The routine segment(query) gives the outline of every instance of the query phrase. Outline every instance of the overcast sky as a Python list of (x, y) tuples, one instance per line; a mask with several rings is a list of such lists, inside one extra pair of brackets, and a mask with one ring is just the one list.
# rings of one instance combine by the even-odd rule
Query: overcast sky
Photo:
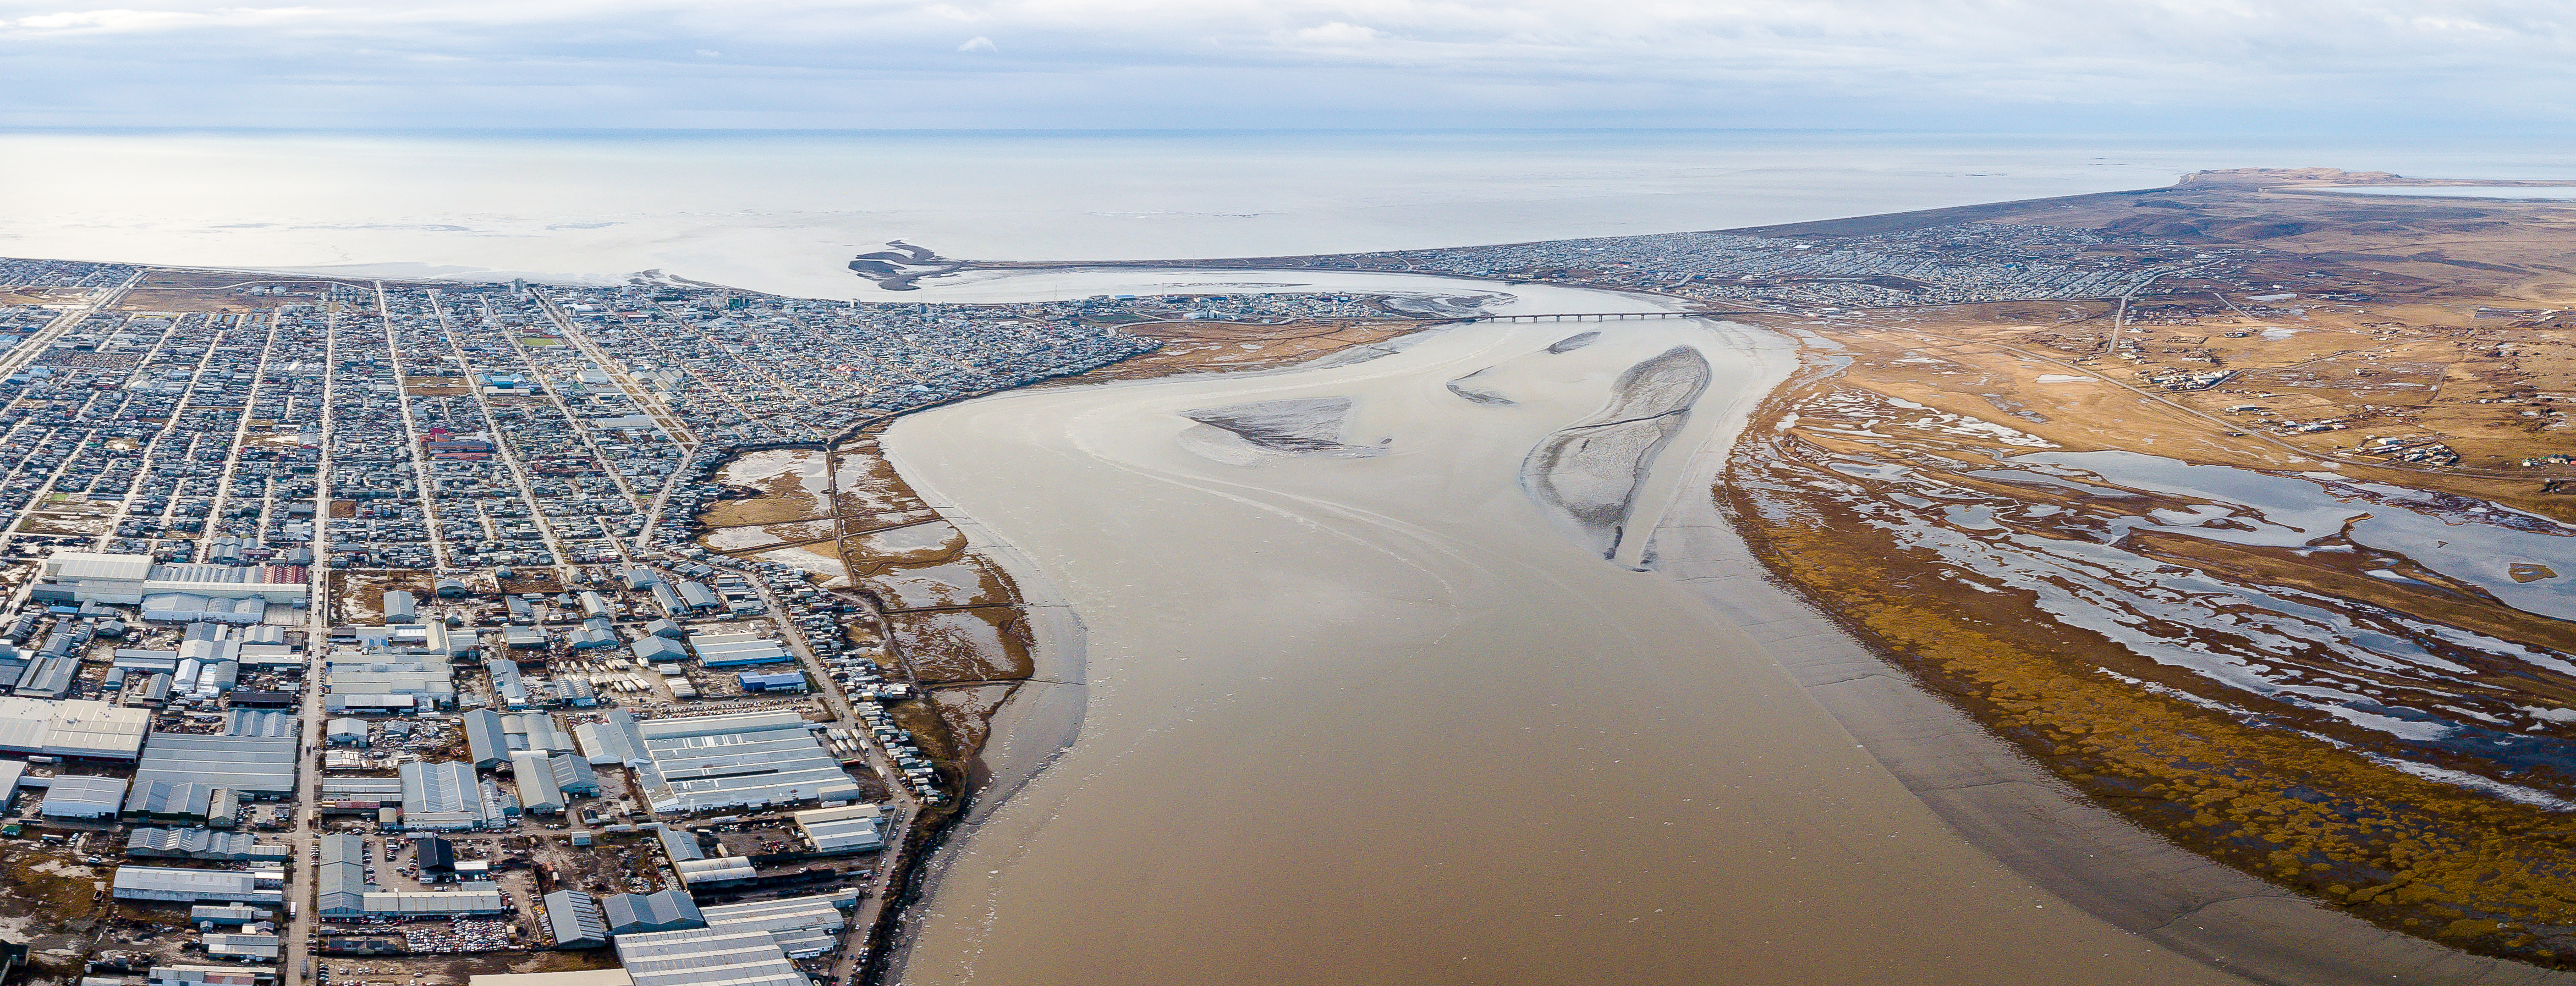
[(0, 126), (523, 127), (1857, 127), (2166, 133), (2430, 128), (2562, 135), (2576, 118), (2568, 0), (2034, 0), (956, 0), (931, 4), (898, 0), (326, 0), (286, 7), (138, 0), (122, 4), (0, 0)]

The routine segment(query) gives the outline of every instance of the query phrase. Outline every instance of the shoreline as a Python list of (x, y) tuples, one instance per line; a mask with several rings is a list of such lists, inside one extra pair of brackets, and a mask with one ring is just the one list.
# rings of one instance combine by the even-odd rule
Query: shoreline
[[(2576, 975), (2463, 951), (2373, 925), (2175, 845), (2083, 796), (1865, 643), (1754, 556), (1744, 526), (1713, 496), (1679, 496), (1650, 536), (1648, 568), (1688, 588), (1702, 602), (1761, 644), (1851, 736), (1967, 843), (2061, 900), (2113, 925), (2251, 982), (2284, 986), (2330, 986), (2380, 978), (2483, 984), (2576, 983)], [(1788, 340), (1793, 363), (1757, 399), (1730, 407), (1722, 436), (1694, 452), (1688, 472), (1720, 481), (1737, 443), (1792, 383), (1838, 373), (1832, 361), (1785, 331), (1753, 328)]]

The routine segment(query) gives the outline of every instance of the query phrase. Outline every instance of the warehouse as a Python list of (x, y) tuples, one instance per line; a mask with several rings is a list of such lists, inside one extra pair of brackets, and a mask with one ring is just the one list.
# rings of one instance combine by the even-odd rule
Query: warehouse
[(275, 912), (264, 909), (240, 906), (218, 905), (196, 905), (191, 908), (189, 920), (191, 924), (211, 924), (234, 926), (275, 920)]
[(755, 634), (732, 633), (728, 634), (692, 634), (688, 644), (707, 668), (717, 668), (789, 662), (793, 659), (787, 650), (777, 642)]
[(363, 903), (365, 915), (371, 918), (437, 918), (511, 913), (513, 909), (506, 901), (502, 891), (496, 889), (377, 891), (364, 894)]
[(676, 889), (667, 889), (647, 894), (618, 894), (607, 897), (600, 903), (609, 934), (614, 936), (705, 927), (706, 922), (701, 911), (687, 892)]
[(549, 713), (522, 713), (501, 716), (501, 727), (511, 752), (529, 751), (547, 753), (572, 751), (576, 748), (572, 737), (562, 732)]
[(513, 754), (513, 774), (518, 798), (524, 811), (535, 814), (559, 814), (566, 809), (566, 798), (555, 782), (547, 754), (535, 751), (526, 751)]
[(630, 650), (637, 660), (647, 663), (680, 661), (687, 657), (687, 651), (678, 641), (660, 636), (647, 636), (630, 645)]
[(334, 802), (361, 801), (393, 804), (401, 802), (403, 783), (397, 778), (339, 777), (324, 777), (319, 783), (322, 800)]
[(113, 875), (112, 894), (116, 899), (185, 902), (191, 903), (214, 901), (243, 904), (281, 904), (285, 895), (282, 889), (258, 887), (259, 878), (251, 872), (168, 868), (127, 865), (118, 867)]
[(849, 925), (842, 909), (856, 905), (856, 894), (840, 894), (751, 902), (705, 908), (702, 913), (710, 928), (725, 930), (758, 930), (768, 934), (785, 955), (793, 959), (811, 957), (827, 953), (837, 946), (837, 935)]
[(739, 687), (746, 693), (773, 692), (803, 692), (809, 688), (808, 679), (800, 672), (763, 673), (745, 672), (737, 675)]
[(612, 709), (606, 713), (603, 722), (579, 724), (575, 729), (576, 738), (589, 763), (598, 766), (640, 766), (651, 761), (637, 722), (632, 714), (622, 709)]
[(18, 676), (13, 692), (19, 696), (43, 699), (59, 699), (71, 691), (80, 668), (79, 658), (66, 657), (42, 657), (28, 664)]
[(62, 757), (132, 762), (138, 757), (150, 723), (151, 711), (86, 700), (53, 701), (19, 697), (0, 698), (0, 751)]
[[(296, 789), (298, 739), (293, 735), (229, 735), (174, 733), (153, 733), (148, 736), (134, 775), (137, 781), (195, 782), (227, 788), (249, 797), (284, 797)], [(279, 720), (291, 728), (293, 718), (235, 714), (235, 728), (260, 729), (277, 726)]]
[(155, 564), (148, 555), (56, 552), (47, 558), (31, 591), (31, 599), (44, 602), (95, 602), (140, 606), (148, 594), (173, 593), (228, 599), (252, 599), (285, 604), (301, 604), (307, 595), (309, 576), (302, 566), (179, 564)]
[(474, 767), (485, 769), (496, 767), (508, 761), (509, 747), (503, 733), (499, 714), (487, 709), (476, 709), (464, 713), (460, 719), (468, 744), (469, 756)]
[(232, 966), (172, 965), (151, 967), (145, 982), (146, 986), (275, 986), (279, 978), (275, 972)]
[(18, 789), (28, 766), (25, 761), (0, 759), (0, 814), (13, 810)]
[(543, 896), (545, 919), (557, 949), (584, 949), (605, 947), (609, 942), (609, 932), (599, 904), (590, 894), (576, 890), (559, 890)]
[(863, 804), (797, 812), (791, 817), (819, 853), (851, 853), (881, 850), (885, 845), (878, 827), (881, 809), (874, 805)]
[(596, 772), (588, 761), (576, 755), (565, 753), (559, 753), (548, 757), (547, 763), (553, 774), (556, 786), (567, 796), (597, 796), (601, 792)]
[(113, 818), (123, 806), (128, 785), (125, 780), (115, 778), (80, 776), (58, 776), (52, 778), (40, 812), (46, 818)]
[(649, 721), (637, 725), (652, 762), (637, 769), (642, 788), (655, 813), (676, 814), (813, 801), (844, 802), (860, 798), (860, 788), (812, 735), (811, 724), (792, 711), (746, 713)]
[(363, 838), (352, 834), (323, 834), (317, 840), (319, 848), (316, 881), (318, 914), (325, 919), (361, 917), (365, 915), (364, 896), (371, 888), (365, 880), (366, 847)]
[(637, 986), (702, 986), (709, 983), (722, 983), (726, 986), (812, 986), (807, 976), (781, 951), (767, 933), (748, 928), (728, 929), (698, 929), (619, 936), (614, 941), (621, 965)]
[(329, 720), (326, 726), (326, 742), (337, 745), (368, 745), (370, 736), (369, 728), (366, 721), (354, 718), (343, 717)]
[(682, 882), (693, 889), (711, 888), (751, 882), (758, 879), (758, 873), (748, 857), (729, 855), (674, 862), (673, 869)]
[(169, 780), (138, 780), (132, 784), (121, 810), (122, 817), (129, 821), (174, 822), (203, 824), (208, 818), (217, 788), (211, 785)]
[(203, 828), (138, 828), (129, 833), (124, 854), (133, 857), (160, 857), (239, 862), (283, 863), (291, 856), (291, 847), (281, 843), (260, 843), (249, 833), (220, 832)]
[(331, 693), (351, 695), (403, 695), (432, 698), (440, 707), (453, 704), (455, 692), (450, 666), (445, 663), (393, 662), (362, 659), (335, 658), (326, 662), (326, 679)]
[(141, 616), (146, 622), (169, 623), (254, 625), (264, 621), (268, 603), (264, 598), (219, 598), (191, 593), (163, 592), (144, 595), (140, 600)]
[(405, 828), (439, 830), (481, 827), (493, 821), (495, 817), (478, 782), (473, 765), (461, 762), (433, 763), (415, 761), (401, 764), (399, 770), (402, 789), (402, 815)]
[(325, 711), (337, 715), (360, 714), (376, 714), (393, 715), (433, 711), (439, 706), (437, 697), (394, 694), (335, 693), (324, 696)]
[(200, 936), (208, 957), (257, 962), (275, 962), (279, 960), (282, 950), (279, 936), (273, 934), (207, 933)]

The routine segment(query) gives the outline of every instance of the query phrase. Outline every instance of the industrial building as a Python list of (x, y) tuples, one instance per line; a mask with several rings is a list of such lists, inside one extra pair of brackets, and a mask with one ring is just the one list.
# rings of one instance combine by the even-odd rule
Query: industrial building
[(191, 823), (202, 824), (210, 817), (215, 796), (220, 789), (208, 784), (157, 780), (137, 780), (130, 788), (120, 813), (128, 821)]
[(410, 829), (435, 830), (474, 828), (491, 823), (498, 818), (497, 808), (488, 801), (471, 764), (460, 762), (433, 763), (414, 761), (399, 765), (403, 824)]
[(295, 719), (281, 714), (234, 714), (232, 728), (270, 732), (283, 723), (285, 730), (277, 735), (154, 733), (147, 736), (136, 770), (136, 782), (191, 782), (226, 788), (249, 797), (284, 797), (296, 791), (298, 741), (292, 729)]
[(283, 904), (284, 894), (282, 887), (261, 888), (259, 884), (267, 881), (252, 872), (169, 868), (128, 865), (118, 867), (112, 877), (112, 894), (116, 899), (185, 902), (221, 902), (241, 904)]
[(550, 753), (571, 751), (577, 748), (572, 737), (562, 732), (548, 713), (522, 713), (501, 716), (501, 729), (511, 752), (530, 751)]
[(301, 565), (259, 565), (155, 564), (149, 555), (55, 552), (46, 559), (30, 592), (36, 601), (73, 603), (94, 601), (108, 604), (143, 605), (148, 594), (181, 594), (231, 600), (254, 599), (272, 603), (299, 605), (307, 598), (309, 576)]
[(275, 972), (234, 966), (176, 965), (151, 967), (145, 980), (146, 986), (275, 986), (279, 978)]
[(855, 906), (857, 899), (855, 892), (764, 901), (756, 901), (705, 908), (702, 913), (710, 928), (729, 931), (757, 930), (768, 934), (781, 951), (791, 959), (806, 958), (828, 953), (837, 946), (837, 935), (849, 925), (844, 910)]
[(191, 907), (189, 920), (192, 925), (212, 924), (228, 926), (236, 926), (275, 920), (276, 912), (265, 909), (230, 905), (196, 905)]
[(115, 817), (123, 806), (128, 786), (124, 779), (86, 776), (57, 776), (49, 779), (48, 791), (41, 808), (41, 815), (50, 818), (93, 819)]
[(584, 949), (605, 947), (609, 942), (609, 931), (598, 902), (590, 894), (577, 890), (559, 890), (542, 897), (546, 922), (557, 949)]
[(802, 672), (791, 672), (773, 673), (744, 672), (737, 675), (738, 684), (745, 693), (775, 692), (802, 692), (809, 689), (809, 681)]
[(363, 895), (364, 914), (372, 918), (439, 918), (511, 913), (514, 909), (506, 902), (503, 892), (497, 888), (482, 889), (373, 891)]
[(488, 709), (475, 709), (462, 714), (459, 719), (468, 744), (469, 759), (477, 769), (491, 769), (509, 761), (510, 749), (503, 732), (499, 715)]
[(200, 937), (208, 957), (254, 962), (277, 962), (282, 954), (280, 937), (274, 934), (208, 933)]
[(555, 782), (548, 755), (539, 751), (525, 751), (512, 754), (513, 776), (520, 805), (525, 812), (536, 814), (559, 814), (566, 809), (566, 797)]
[(363, 656), (332, 657), (326, 661), (326, 682), (333, 695), (389, 696), (398, 695), (430, 699), (438, 708), (454, 704), (456, 691), (450, 666), (442, 660), (436, 663), (391, 661)]
[(692, 634), (688, 639), (689, 645), (705, 667), (714, 668), (792, 662), (793, 656), (778, 642), (753, 634), (731, 633), (727, 634)]
[(103, 702), (76, 699), (55, 701), (20, 697), (0, 697), (0, 751), (26, 754), (113, 761), (134, 761), (139, 755), (151, 722), (149, 709), (120, 707)]
[(703, 858), (674, 863), (674, 871), (684, 884), (694, 889), (718, 887), (754, 881), (758, 875), (755, 867), (747, 857), (729, 855)]
[(13, 810), (17, 792), (28, 766), (25, 761), (0, 759), (0, 814)]
[(677, 889), (666, 889), (647, 894), (618, 894), (607, 897), (600, 903), (609, 934), (616, 936), (704, 927), (706, 922), (701, 911), (688, 892)]
[(622, 969), (576, 970), (541, 973), (511, 973), (471, 975), (466, 986), (633, 986), (633, 979)]
[(745, 927), (730, 929), (707, 928), (617, 936), (614, 942), (621, 964), (636, 986), (698, 986), (718, 982), (730, 986), (811, 986), (811, 981), (779, 948), (767, 932)]
[(879, 826), (882, 810), (876, 805), (863, 804), (795, 812), (791, 817), (818, 853), (851, 853), (881, 850), (885, 845)]
[(371, 888), (365, 880), (365, 844), (362, 837), (351, 834), (325, 834), (318, 837), (318, 867), (316, 871), (317, 914), (325, 919), (361, 917), (365, 915), (364, 896)]
[(793, 711), (769, 711), (646, 721), (636, 724), (651, 762), (637, 769), (643, 794), (658, 814), (685, 814), (712, 810), (794, 804), (809, 801), (832, 803), (857, 800), (861, 789), (812, 735), (814, 725)]
[(596, 766), (641, 766), (651, 761), (635, 716), (623, 709), (611, 709), (605, 715), (603, 722), (579, 724), (575, 728), (576, 739), (588, 762)]
[(221, 832), (203, 828), (138, 828), (128, 834), (125, 855), (142, 858), (157, 857), (239, 862), (283, 863), (291, 857), (291, 847), (280, 843), (261, 843), (250, 833)]

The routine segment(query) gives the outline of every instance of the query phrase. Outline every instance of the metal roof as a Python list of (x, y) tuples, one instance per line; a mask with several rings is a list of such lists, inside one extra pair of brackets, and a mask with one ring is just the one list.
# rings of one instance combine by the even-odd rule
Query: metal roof
[(757, 877), (756, 869), (745, 856), (723, 856), (674, 863), (674, 871), (685, 884), (722, 883), (751, 880)]
[[(650, 738), (655, 722), (644, 723), (651, 763), (637, 769), (644, 792), (657, 813), (685, 813), (724, 808), (785, 804), (806, 800), (856, 800), (863, 792), (838, 762), (824, 750), (802, 719), (788, 712), (789, 728), (755, 728), (745, 732), (689, 735), (665, 739)], [(705, 718), (740, 720), (755, 726), (762, 713)]]
[(117, 895), (136, 894), (168, 895), (157, 899), (175, 899), (188, 896), (195, 899), (244, 901), (275, 899), (281, 895), (278, 890), (258, 890), (254, 873), (244, 871), (189, 869), (126, 865), (118, 867), (113, 875), (112, 886)]
[(138, 828), (129, 833), (125, 853), (134, 856), (167, 856), (215, 860), (244, 861), (253, 859), (282, 860), (291, 854), (290, 847), (279, 843), (262, 844), (250, 833), (221, 832), (203, 828)]
[(76, 552), (54, 552), (44, 563), (41, 575), (59, 579), (102, 579), (140, 581), (150, 576), (154, 563), (149, 555)]
[(791, 710), (764, 711), (648, 720), (638, 723), (639, 735), (646, 740), (654, 740), (792, 728), (803, 729), (822, 725), (807, 720), (798, 712)]
[(436, 891), (378, 891), (365, 894), (363, 904), (366, 913), (373, 915), (439, 915), (496, 913), (510, 910), (500, 889), (483, 889)]
[(576, 970), (544, 973), (512, 973), (473, 975), (468, 978), (468, 986), (632, 986), (633, 980), (623, 969)]
[(606, 765), (640, 763), (650, 760), (634, 715), (622, 709), (612, 709), (606, 714), (604, 722), (576, 725), (575, 733), (581, 750), (593, 765)]
[(399, 769), (402, 785), (403, 812), (406, 816), (438, 814), (467, 815), (478, 821), (490, 819), (472, 764), (457, 762), (430, 763), (416, 761), (402, 764)]
[(752, 929), (716, 929), (709, 928), (618, 936), (615, 943), (620, 962), (637, 986), (811, 986), (807, 977), (790, 961), (767, 933)]
[(133, 784), (122, 807), (123, 812), (130, 814), (203, 818), (208, 812), (215, 787), (182, 780), (137, 779)]
[(476, 766), (495, 766), (507, 760), (509, 750), (498, 714), (488, 709), (477, 709), (465, 713), (460, 717), (472, 761)]
[(232, 737), (295, 737), (300, 734), (298, 717), (289, 712), (234, 709), (226, 712), (226, 733)]
[(257, 794), (289, 794), (296, 789), (298, 739), (293, 735), (235, 735), (155, 733), (149, 735), (136, 769), (136, 782), (161, 781), (173, 783), (192, 782)]
[(550, 933), (558, 946), (577, 943), (607, 944), (609, 932), (599, 905), (589, 893), (573, 890), (559, 890), (543, 896)]
[(44, 815), (59, 817), (91, 817), (115, 815), (122, 807), (128, 785), (125, 780), (116, 778), (81, 776), (57, 776), (52, 779), (41, 810)]
[(688, 893), (678, 889), (667, 889), (647, 894), (619, 894), (606, 897), (601, 904), (606, 923), (612, 934), (622, 935), (703, 927), (706, 923), (702, 913)]
[(137, 756), (150, 723), (149, 709), (127, 708), (89, 700), (46, 700), (18, 697), (0, 697), (0, 750), (23, 753), (130, 761)]
[(556, 813), (563, 811), (566, 806), (565, 796), (555, 782), (553, 772), (545, 753), (537, 751), (515, 753), (512, 758), (514, 779), (518, 798), (525, 812)]

